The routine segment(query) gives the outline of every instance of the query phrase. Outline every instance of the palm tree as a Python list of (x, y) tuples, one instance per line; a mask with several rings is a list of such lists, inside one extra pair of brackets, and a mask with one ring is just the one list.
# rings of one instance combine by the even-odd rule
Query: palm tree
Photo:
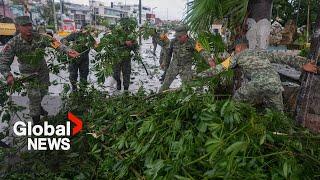
[(222, 20), (227, 17), (230, 25), (234, 27), (240, 24), (244, 19), (246, 13), (249, 0), (236, 0), (238, 1), (232, 0), (195, 0), (192, 6), (189, 10), (185, 20), (188, 25), (189, 25), (191, 30), (195, 32), (198, 31), (205, 31), (209, 30), (213, 22), (217, 20)]
[(192, 31), (196, 32), (199, 31), (208, 31), (214, 21), (219, 20), (227, 19), (229, 23), (228, 27), (230, 28), (241, 27), (241, 32), (244, 31), (247, 18), (250, 18), (251, 25), (252, 29), (248, 31), (247, 37), (249, 41), (249, 45), (251, 49), (260, 48), (265, 49), (267, 46), (268, 38), (271, 32), (267, 28), (271, 29), (271, 21), (270, 23), (272, 4), (273, 0), (195, 0), (193, 5), (189, 11), (186, 17), (186, 21), (189, 25)]

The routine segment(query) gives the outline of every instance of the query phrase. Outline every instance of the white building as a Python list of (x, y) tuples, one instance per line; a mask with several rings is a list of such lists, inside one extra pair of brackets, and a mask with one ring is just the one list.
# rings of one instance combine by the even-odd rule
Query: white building
[(94, 13), (93, 14), (93, 20), (97, 21), (98, 18), (102, 18), (107, 20), (109, 24), (114, 24), (122, 18), (124, 17), (128, 17), (129, 12), (116, 6), (113, 6), (113, 4), (110, 4), (110, 6), (108, 6), (102, 2), (100, 2), (92, 0), (92, 1), (89, 2), (90, 6)]
[[(121, 3), (119, 3), (112, 5), (115, 7), (117, 7), (124, 10), (128, 12), (129, 17), (133, 17), (137, 19), (137, 22), (139, 22), (139, 4), (127, 5), (125, 5)], [(141, 23), (144, 24), (147, 20), (147, 14), (151, 14), (151, 8), (146, 6), (142, 6), (141, 17)]]
[(80, 29), (82, 25), (86, 24), (90, 24), (92, 19), (92, 15), (91, 10), (89, 6), (85, 5), (76, 4), (68, 2), (64, 2), (65, 10), (64, 14), (75, 21), (78, 30), (79, 29)]

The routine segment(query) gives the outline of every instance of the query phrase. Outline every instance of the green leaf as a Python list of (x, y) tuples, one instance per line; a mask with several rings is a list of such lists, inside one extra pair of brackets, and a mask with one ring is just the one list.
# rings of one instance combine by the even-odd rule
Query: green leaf
[(264, 144), (267, 136), (265, 132), (261, 137), (260, 140), (259, 144), (261, 145)]
[(283, 166), (283, 173), (285, 178), (288, 178), (288, 174), (289, 168), (287, 161), (286, 161)]
[(240, 152), (244, 152), (246, 149), (248, 145), (248, 143), (243, 141), (240, 141), (236, 142), (231, 145), (225, 150), (225, 154), (227, 155), (229, 154), (233, 155), (233, 156), (238, 154)]

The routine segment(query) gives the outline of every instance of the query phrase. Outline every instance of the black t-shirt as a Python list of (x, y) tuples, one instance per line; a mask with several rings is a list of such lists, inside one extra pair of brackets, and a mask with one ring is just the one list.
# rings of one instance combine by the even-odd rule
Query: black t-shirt
[(255, 19), (256, 23), (257, 22), (262, 19), (266, 18), (266, 19), (270, 20), (272, 11), (272, 8), (273, 0), (249, 0), (248, 9), (249, 14), (248, 17), (249, 18)]

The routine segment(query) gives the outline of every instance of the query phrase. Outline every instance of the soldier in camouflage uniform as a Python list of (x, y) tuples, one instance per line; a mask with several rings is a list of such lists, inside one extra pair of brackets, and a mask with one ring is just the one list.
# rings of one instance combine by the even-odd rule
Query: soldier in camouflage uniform
[(82, 54), (77, 58), (74, 62), (70, 63), (69, 68), (70, 77), (69, 77), (72, 87), (72, 91), (76, 91), (77, 90), (77, 86), (78, 72), (79, 70), (80, 78), (80, 82), (84, 84), (88, 83), (87, 82), (87, 78), (89, 73), (89, 54), (90, 48), (93, 48), (95, 44), (95, 40), (91, 35), (88, 26), (84, 25), (85, 26), (82, 26), (80, 31), (71, 34), (62, 40), (63, 42), (67, 44), (72, 43), (71, 47)]
[(156, 48), (157, 50), (158, 40), (157, 42), (159, 34), (160, 33), (158, 33), (156, 28), (154, 28), (154, 31), (152, 37), (153, 51), (152, 52), (155, 56), (156, 54)]
[(125, 33), (126, 34), (125, 41), (126, 42), (119, 42), (120, 45), (123, 50), (120, 52), (122, 55), (122, 61), (114, 65), (113, 70), (113, 77), (117, 82), (117, 90), (121, 90), (122, 89), (121, 84), (122, 84), (121, 79), (121, 73), (122, 71), (123, 79), (123, 86), (125, 91), (128, 91), (130, 83), (131, 69), (131, 60), (132, 56), (131, 51), (135, 51), (138, 49), (138, 45), (135, 38), (134, 40), (132, 37), (133, 31), (135, 31), (134, 27), (128, 27), (131, 26), (135, 26), (136, 24), (133, 25), (129, 23), (135, 23), (137, 22), (132, 22), (132, 19), (128, 18), (122, 18), (120, 22), (120, 26)]
[(47, 115), (47, 112), (42, 108), (41, 103), (43, 96), (48, 92), (49, 80), (49, 71), (46, 62), (44, 58), (45, 54), (45, 47), (51, 47), (58, 50), (62, 52), (68, 53), (69, 56), (73, 58), (77, 57), (79, 53), (75, 51), (70, 49), (62, 44), (51, 37), (47, 35), (43, 35), (33, 31), (32, 28), (32, 24), (30, 18), (27, 16), (20, 16), (15, 19), (16, 27), (20, 33), (9, 41), (2, 50), (0, 54), (0, 73), (6, 78), (8, 86), (14, 84), (14, 78), (10, 71), (11, 71), (10, 66), (14, 60), (14, 56), (18, 58), (19, 65), (19, 69), (22, 74), (27, 76), (31, 74), (36, 74), (38, 75), (27, 83), (26, 82), (26, 87), (29, 100), (30, 115), (35, 123), (40, 123), (40, 115)]
[(163, 31), (165, 32), (161, 33), (157, 39), (158, 44), (161, 46), (160, 59), (159, 61), (161, 69), (165, 70), (164, 71), (163, 75), (161, 77), (160, 81), (164, 81), (165, 76), (171, 60), (171, 56), (169, 59), (169, 49), (170, 41), (167, 34), (167, 31)]
[(169, 55), (168, 59), (172, 59), (166, 73), (164, 81), (162, 86), (159, 91), (160, 92), (161, 92), (168, 89), (178, 74), (180, 74), (183, 83), (185, 83), (189, 81), (193, 78), (192, 65), (193, 55), (196, 51), (200, 53), (200, 54), (207, 62), (211, 62), (210, 60), (211, 58), (209, 54), (205, 51), (204, 50), (198, 42), (196, 42), (187, 35), (187, 27), (182, 25), (176, 28), (176, 38), (171, 41), (169, 49)]
[(245, 77), (248, 82), (241, 86), (235, 93), (233, 97), (234, 100), (242, 102), (246, 102), (257, 105), (263, 104), (267, 107), (274, 108), (282, 112), (284, 108), (283, 105), (283, 100), (282, 93), (283, 89), (280, 78), (279, 74), (276, 72), (271, 63), (275, 63), (286, 64), (294, 68), (299, 69), (307, 62), (305, 58), (270, 52), (262, 50), (255, 50), (247, 49), (248, 45), (246, 39), (244, 38), (238, 41), (238, 43), (235, 48), (236, 55), (230, 57), (224, 61), (220, 64), (215, 66), (213, 64), (213, 69), (209, 70), (211, 73), (216, 74), (228, 69), (238, 67), (240, 68)]

